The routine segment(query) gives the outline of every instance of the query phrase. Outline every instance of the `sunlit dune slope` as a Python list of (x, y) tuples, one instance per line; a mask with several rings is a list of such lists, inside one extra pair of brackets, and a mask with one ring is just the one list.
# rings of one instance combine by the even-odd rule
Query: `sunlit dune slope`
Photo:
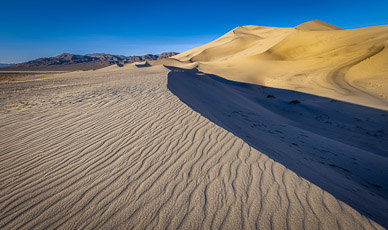
[(294, 30), (293, 29), (287, 28), (264, 27), (260, 26), (241, 26), (231, 31), (214, 41), (204, 45), (174, 56), (177, 59), (183, 61), (199, 61), (203, 62), (212, 61), (224, 61), (232, 58), (249, 56), (264, 52), (265, 51), (283, 39), (290, 33)]
[(263, 85), (271, 87), (289, 89), (342, 100), (350, 102), (382, 109), (388, 109), (388, 94), (386, 88), (388, 84), (388, 71), (387, 67), (388, 53), (385, 48), (388, 40), (388, 26), (380, 26), (347, 30), (316, 20), (304, 23), (294, 28), (283, 28), (252, 26), (238, 27), (216, 40), (207, 44), (174, 56), (174, 58), (182, 62), (196, 62), (200, 71), (214, 74), (232, 80)]
[(298, 30), (309, 31), (319, 31), (338, 30), (343, 30), (342, 28), (335, 26), (319, 20), (315, 20), (307, 22), (306, 22), (299, 25), (294, 28)]

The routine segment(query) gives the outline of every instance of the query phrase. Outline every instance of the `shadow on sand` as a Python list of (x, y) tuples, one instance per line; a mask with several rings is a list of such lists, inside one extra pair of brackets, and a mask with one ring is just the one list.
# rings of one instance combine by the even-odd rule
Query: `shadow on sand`
[(166, 67), (172, 71), (168, 73), (168, 89), (182, 101), (194, 110), (214, 123), (239, 137), (251, 146), (260, 151), (312, 183), (318, 186), (383, 226), (388, 227), (388, 111), (380, 110), (322, 97), (290, 90), (279, 89), (244, 83), (230, 81), (215, 75), (207, 74), (200, 72), (196, 69), (187, 70), (174, 67)]

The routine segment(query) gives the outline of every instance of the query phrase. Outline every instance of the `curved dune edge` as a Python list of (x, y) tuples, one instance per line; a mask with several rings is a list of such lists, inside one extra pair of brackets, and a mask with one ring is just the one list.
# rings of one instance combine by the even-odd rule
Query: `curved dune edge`
[[(300, 228), (315, 229), (384, 229), (326, 192), (251, 147), (239, 138), (206, 119), (183, 103), (167, 89), (167, 70), (161, 66), (146, 68), (109, 68), (93, 71), (55, 75), (53, 79), (0, 84), (5, 93), (1, 94), (0, 129), (0, 229), (60, 228), (64, 229), (129, 228), (178, 228), (182, 229), (215, 228), (235, 229), (250, 228), (269, 229)], [(30, 91), (25, 89), (35, 88), (39, 84), (39, 90)]]

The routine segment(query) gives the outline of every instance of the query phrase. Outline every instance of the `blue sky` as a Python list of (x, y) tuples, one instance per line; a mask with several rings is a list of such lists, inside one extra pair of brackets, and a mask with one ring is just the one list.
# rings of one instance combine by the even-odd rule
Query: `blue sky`
[(70, 0), (66, 1), (47, 0), (25, 1), (27, 0), (11, 1), (0, 0), (1, 11), (0, 16), (1, 25), (0, 30), (0, 62), (10, 63), (21, 62), (41, 57), (55, 56), (63, 52), (80, 54), (101, 52), (126, 55), (139, 55), (172, 51), (182, 52), (213, 40), (237, 26), (248, 25), (275, 26), (280, 27), (293, 27), (304, 22), (316, 19), (347, 29), (369, 26), (388, 24), (388, 0), (352, 1), (306, 1), (302, 0), (286, 1), (246, 1), (242, 0), (192, 1), (177, 0), (163, 1), (125, 1), (121, 0), (111, 1)]

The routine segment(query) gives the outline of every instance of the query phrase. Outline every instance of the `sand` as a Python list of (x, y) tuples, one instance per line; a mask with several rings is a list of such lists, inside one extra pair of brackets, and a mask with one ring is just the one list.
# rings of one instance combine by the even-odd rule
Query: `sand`
[(197, 113), (184, 103), (168, 89), (168, 69), (160, 66), (139, 69), (111, 67), (96, 71), (70, 73), (3, 84), (0, 137), (1, 154), (0, 227), (4, 229), (59, 228), (122, 228), (178, 228), (187, 229), (210, 228), (290, 228), (357, 229), (366, 228), (373, 229), (382, 227), (315, 185), (302, 178), (249, 145), (241, 139)]
[(195, 62), (201, 71), (217, 75), (235, 81), (257, 84), (270, 87), (293, 90), (381, 109), (388, 110), (388, 71), (387, 67), (388, 53), (387, 49), (388, 43), (388, 25), (348, 30), (344, 30), (320, 21), (310, 21), (293, 28), (284, 28), (253, 26), (247, 26), (239, 27), (212, 42), (177, 55), (173, 58), (185, 62)]
[[(115, 229), (319, 229), (382, 229), (388, 226), (388, 195), (387, 148), (388, 114), (383, 90), (374, 90), (375, 84), (385, 87), (386, 49), (379, 45), (369, 51), (359, 50), (361, 42), (352, 47), (345, 46), (348, 31), (314, 20), (296, 28), (240, 27), (213, 42), (163, 61), (131, 64), (123, 67), (113, 66), (98, 70), (36, 76), (24, 76), (0, 81), (0, 229)], [(331, 59), (329, 48), (314, 45), (314, 39), (330, 33), (340, 33), (338, 39), (338, 63)], [(376, 44), (383, 40), (385, 27), (357, 29), (352, 36), (366, 37), (373, 32)], [(297, 41), (303, 42), (303, 53), (289, 47)], [(337, 35), (328, 35), (327, 41), (331, 44)], [(322, 62), (318, 61), (318, 54), (328, 55)], [(365, 59), (361, 58), (369, 55), (368, 51), (376, 53)], [(356, 58), (349, 58), (356, 53), (361, 55)], [(300, 72), (299, 80), (293, 79)], [(308, 71), (312, 76), (305, 78)], [(250, 75), (259, 70), (260, 74)]]

